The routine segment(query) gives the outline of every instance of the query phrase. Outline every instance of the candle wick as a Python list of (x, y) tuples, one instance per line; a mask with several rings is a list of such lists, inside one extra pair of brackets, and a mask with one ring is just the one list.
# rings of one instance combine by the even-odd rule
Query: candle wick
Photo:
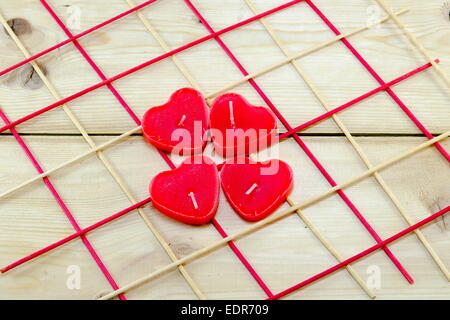
[(229, 105), (230, 117), (230, 121), (233, 128), (235, 127), (234, 111), (233, 108), (233, 101), (229, 101)]
[(254, 183), (247, 191), (247, 192), (244, 194), (249, 195), (258, 187), (258, 184)]
[(198, 205), (196, 200), (194, 192), (191, 192), (188, 194), (192, 201), (193, 205), (195, 209), (198, 209)]
[(179, 123), (178, 122), (178, 126), (182, 126), (184, 122), (186, 119), (186, 115), (183, 115)]

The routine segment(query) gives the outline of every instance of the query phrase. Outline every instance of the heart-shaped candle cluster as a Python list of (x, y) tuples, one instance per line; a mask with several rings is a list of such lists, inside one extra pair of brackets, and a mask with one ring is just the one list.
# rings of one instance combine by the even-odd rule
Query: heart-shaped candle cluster
[[(154, 206), (161, 212), (172, 218), (185, 223), (196, 225), (208, 223), (214, 216), (217, 210), (219, 201), (219, 186), (221, 185), (227, 200), (238, 214), (247, 221), (258, 221), (273, 213), (286, 199), (293, 186), (293, 176), (291, 168), (282, 160), (272, 160), (265, 162), (256, 162), (246, 156), (271, 145), (276, 139), (277, 123), (272, 113), (264, 107), (253, 106), (243, 97), (237, 94), (231, 93), (220, 96), (214, 101), (209, 116), (206, 102), (201, 93), (193, 89), (185, 88), (175, 92), (166, 104), (148, 110), (144, 116), (143, 123), (144, 137), (157, 148), (164, 151), (190, 155), (177, 169), (163, 172), (154, 177), (150, 185), (150, 193)], [(194, 154), (201, 152), (206, 145), (208, 127), (217, 153), (229, 159), (220, 168), (220, 173), (214, 162), (208, 157)]]

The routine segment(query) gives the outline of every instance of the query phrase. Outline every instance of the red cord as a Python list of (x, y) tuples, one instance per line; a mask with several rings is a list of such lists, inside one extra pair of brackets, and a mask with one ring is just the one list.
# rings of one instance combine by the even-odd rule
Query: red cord
[[(273, 294), (256, 271), (238, 248), (233, 242), (229, 242), (228, 245), (262, 289), (270, 298)], [(136, 114), (132, 110), (111, 83), (107, 83), (107, 87), (137, 124), (140, 125), (141, 122)], [(107, 79), (105, 75), (85, 50), (79, 43), (78, 41), (74, 40), (74, 44), (79, 51), (93, 69), (104, 82)], [(71, 33), (47, 2), (44, 0), (40, 0), (40, 1), (53, 18), (69, 38), (74, 37)], [(227, 236), (219, 222), (215, 219), (213, 219), (212, 223), (221, 236), (225, 238)], [(166, 154), (158, 150), (163, 157), (164, 160), (172, 170), (176, 167)]]
[[(79, 236), (81, 234), (76, 234), (73, 236), (69, 237), (62, 241), (59, 245), (56, 243), (42, 250), (42, 252), (38, 251), (12, 264), (7, 267), (0, 270), (0, 272), (5, 272), (22, 264), (23, 263), (28, 261), (57, 247)], [(279, 138), (280, 140), (285, 138), (296, 132), (305, 128), (309, 124), (311, 125), (310, 120), (292, 130), (280, 135)], [(427, 69), (432, 64), (429, 64), (424, 66), (410, 72), (394, 80), (392, 82), (399, 80), (404, 77), (406, 78), (415, 74), (420, 71)], [(112, 218), (105, 219), (105, 221), (100, 222), (99, 225), (100, 226), (117, 218), (128, 212), (140, 207), (142, 205), (135, 205), (137, 206), (132, 206), (130, 210), (123, 213), (121, 213), (117, 216), (112, 216)], [(170, 160), (165, 153), (160, 153), (165, 159), (166, 163), (171, 164)], [(93, 228), (89, 228), (86, 232), (93, 230), (95, 227)], [(172, 164), (171, 168), (173, 169), (176, 167)], [(365, 95), (369, 96), (370, 92)], [(388, 85), (392, 85), (391, 81)], [(352, 104), (351, 100), (348, 104)], [(438, 60), (435, 62), (439, 62)], [(383, 86), (379, 87), (382, 88)]]
[[(339, 107), (337, 107), (321, 115), (298, 126), (282, 134), (277, 138), (283, 139), (309, 127), (323, 120), (328, 118), (333, 115), (358, 103), (400, 82), (413, 76), (414, 75), (431, 67), (432, 66), (431, 62), (424, 65), (391, 81), (352, 100)], [(436, 59), (435, 62), (439, 64), (439, 60)]]
[(50, 105), (12, 122), (10, 124), (0, 128), (0, 133), (5, 131), (37, 116), (62, 105), (101, 87), (120, 79), (144, 68), (169, 57), (202, 43), (215, 37), (233, 30), (257, 20), (269, 15), (287, 8), (297, 3), (304, 1), (305, 0), (294, 0), (285, 4), (259, 14), (223, 29), (213, 34), (208, 35), (191, 42), (161, 55), (110, 78), (104, 81), (98, 83), (58, 101)]
[[(76, 232), (80, 232), (81, 229), (76, 220), (64, 202), (52, 183), (48, 177), (44, 177), (43, 181), (49, 190), (72, 225)], [(87, 249), (113, 289), (116, 290), (119, 288), (117, 284), (105, 265), (100, 258), (90, 242), (85, 236), (81, 236), (81, 239)], [(14, 137), (29, 159), (39, 174), (42, 174), (44, 171), (31, 151), (19, 134), (16, 129), (12, 128), (11, 131)], [(7, 125), (9, 122), (9, 120), (4, 112), (0, 108), (0, 117)], [(122, 300), (126, 300), (125, 294), (124, 296), (123, 294), (118, 297)]]
[[(109, 79), (105, 79), (100, 83), (81, 91), (54, 104), (13, 122), (7, 122), (5, 127), (0, 128), (0, 133), (10, 128), (17, 140), (17, 138), (13, 131), (18, 132), (13, 129), (17, 124), (22, 123), (36, 116), (90, 92), (102, 86), (111, 84), (112, 82), (128, 75), (143, 68), (196, 45), (268, 15), (288, 7), (303, 0), (293, 1), (226, 28), (171, 51), (170, 52), (124, 72)], [(381, 248), (395, 240), (435, 219), (449, 211), (449, 206), (447, 208), (388, 239), (380, 242), (376, 245), (345, 261), (325, 271), (314, 277), (276, 295), (272, 298), (278, 298), (287, 294), (307, 284), (306, 282), (311, 283), (363, 257), (372, 252)], [(103, 225), (149, 202), (150, 198), (143, 201), (124, 210), (85, 229), (79, 230), (74, 234), (51, 245), (44, 249), (38, 251), (1, 270), (1, 272), (5, 272), (16, 266), (32, 259), (61, 245)], [(46, 50), (12, 67), (0, 72), (0, 76), (5, 74), (39, 57), (71, 42), (100, 28), (130, 13), (140, 9), (155, 1), (155, 0), (144, 3), (88, 30), (70, 38), (53, 47)], [(375, 78), (379, 78), (380, 85), (388, 91), (392, 91), (359, 54), (345, 38), (342, 40)], [(431, 135), (414, 115), (401, 101), (396, 95), (392, 92), (391, 96), (429, 139)], [(328, 178), (325, 170), (318, 162), (300, 139), (296, 140), (294, 135), (294, 138), (328, 180), (333, 178)], [(339, 32), (310, 0), (306, 0), (313, 10), (317, 12), (330, 28), (334, 28), (335, 33), (339, 35)], [(268, 99), (252, 78), (250, 82), (267, 103)], [(438, 144), (435, 145), (448, 161), (448, 153)], [(237, 67), (245, 74), (246, 72), (235, 57)], [(161, 153), (165, 161), (170, 165), (171, 163), (166, 154)], [(294, 131), (284, 119), (283, 124), (287, 124), (288, 133)], [(227, 47), (227, 54), (234, 57), (231, 53)], [(50, 182), (47, 178), (43, 178), (44, 182), (49, 186), (46, 181)], [(56, 193), (56, 189), (48, 187), (51, 191)], [(270, 103), (268, 103), (269, 107), (276, 108)], [(219, 38), (215, 40), (222, 42)], [(325, 114), (320, 117), (327, 117)], [(62, 201), (58, 204), (63, 205)], [(315, 123), (321, 120), (315, 120)]]
[[(277, 294), (268, 299), (278, 299), (307, 285), (313, 283), (326, 276), (362, 258), (394, 241), (395, 241), (444, 215), (450, 210), (450, 205), (434, 214), (403, 230), (391, 237), (341, 262), (330, 268), (325, 270), (310, 278)], [(73, 234), (50, 245), (0, 270), (0, 272), (4, 273), (28, 261), (67, 243), (79, 237), (104, 225), (117, 219), (130, 212), (151, 202), (150, 197), (117, 213)]]
[(131, 206), (119, 212), (96, 223), (84, 229), (82, 229), (73, 234), (54, 243), (27, 256), (21, 259), (16, 261), (5, 267), (0, 270), (1, 273), (4, 273), (17, 267), (52, 250), (57, 248), (79, 237), (81, 237), (87, 233), (101, 227), (102, 226), (119, 218), (126, 214), (147, 204), (151, 202), (151, 198), (148, 198)]
[[(342, 199), (375, 240), (378, 243), (382, 241), (381, 237), (376, 232), (344, 192), (343, 190), (338, 190), (337, 192)], [(306, 154), (322, 174), (332, 187), (336, 186), (337, 184), (331, 176), (298, 135), (294, 135), (293, 138)], [(249, 83), (253, 86), (255, 90), (266, 103), (289, 132), (293, 130), (293, 129), (287, 121), (259, 86), (254, 79), (248, 79)], [(222, 48), (242, 73), (246, 77), (248, 73), (243, 66), (233, 54), (231, 51), (219, 37), (215, 35), (215, 39)], [(384, 247), (383, 249), (390, 259), (403, 275), (409, 283), (415, 282), (398, 260), (388, 248)], [(211, 34), (216, 34), (212, 28), (201, 14), (195, 7), (190, 0), (186, 0), (184, 1)]]
[(269, 299), (275, 300), (287, 295), (307, 285), (311, 284), (324, 277), (362, 258), (387, 245), (412, 232), (442, 216), (446, 214), (450, 210), (450, 206), (447, 207), (411, 226), (373, 246), (339, 263), (334, 266), (319, 273), (277, 294), (270, 298)]
[[(234, 242), (230, 241), (228, 244), (230, 247), (241, 261), (255, 280), (267, 295), (269, 298), (274, 296), (273, 295), (273, 294), (266, 284), (252, 266), (248, 261), (243, 255), (234, 243)], [(216, 219), (213, 219), (212, 222), (222, 237), (224, 238), (228, 237), (228, 235), (222, 227), (217, 221)]]
[[(418, 119), (414, 114), (403, 102), (395, 93), (391, 88), (387, 88), (386, 91), (391, 97), (405, 113), (424, 135), (430, 140), (434, 138), (433, 136), (426, 128)], [(342, 38), (340, 41), (344, 44), (373, 77), (381, 86), (386, 84), (382, 78), (379, 75), (361, 55), (346, 38)], [(338, 37), (341, 33), (331, 22), (315, 4), (310, 0), (306, 0), (306, 2), (311, 8)], [(448, 161), (450, 161), (450, 156), (440, 143), (436, 143), (435, 146), (438, 150), (444, 157)]]
[(124, 17), (149, 5), (158, 0), (149, 0), (133, 8), (118, 15), (83, 32), (51, 47), (28, 58), (0, 72), (0, 77), (28, 63), (37, 59), (42, 56), (55, 50), (70, 43), (74, 40), (78, 39), (99, 29), (111, 23)]

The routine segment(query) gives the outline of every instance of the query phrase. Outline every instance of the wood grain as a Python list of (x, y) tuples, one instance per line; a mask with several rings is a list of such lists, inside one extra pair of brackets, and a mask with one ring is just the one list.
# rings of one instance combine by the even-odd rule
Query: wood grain
[[(107, 75), (111, 76), (164, 52), (134, 14), (79, 41)], [(298, 61), (332, 106), (336, 107), (359, 95), (376, 87), (376, 83), (344, 46), (337, 44)], [(386, 81), (390, 80), (424, 63), (424, 59), (412, 48), (392, 21), (379, 28), (373, 28), (350, 39)], [(187, 85), (170, 60), (159, 63), (116, 83), (118, 90), (138, 114), (142, 115), (149, 106), (162, 104), (174, 89)], [(434, 72), (430, 71), (396, 86), (395, 91), (433, 133), (443, 132), (450, 120), (447, 91)], [(323, 112), (322, 107), (292, 67), (286, 66), (257, 80), (292, 124), (300, 124)], [(450, 73), (450, 65), (446, 43), (450, 29), (450, 22), (444, 20), (440, 1), (414, 1), (395, 1), (394, 10), (410, 8), (411, 12), (401, 17), (434, 56), (441, 59), (444, 70)], [(388, 95), (380, 94), (342, 113), (342, 119), (353, 133), (419, 133)], [(333, 35), (306, 5), (298, 4), (292, 8), (269, 17), (268, 21), (291, 52), (299, 52), (330, 39)], [(213, 40), (178, 55), (208, 94), (242, 77)], [(186, 43), (206, 34), (204, 29), (180, 0), (164, 0), (156, 3), (142, 11), (172, 48)], [(129, 130), (132, 123), (125, 119), (123, 110), (107, 90), (103, 89), (68, 104), (91, 133), (120, 133)], [(39, 60), (59, 93), (64, 97), (100, 80), (73, 46), (69, 45)], [(257, 71), (284, 58), (284, 56), (259, 22), (222, 36), (249, 71)], [(31, 24), (32, 32), (21, 37), (33, 54), (66, 38), (38, 2), (30, 0), (20, 0), (13, 2), (3, 1), (0, 8), (6, 17), (21, 17)], [(7, 76), (2, 79), (0, 104), (14, 120), (54, 101), (45, 88), (32, 90), (13, 83)], [(370, 16), (367, 11), (373, 3), (369, 0), (360, 1), (349, 8), (344, 0), (334, 1), (320, 0), (316, 3), (344, 33), (366, 24)], [(69, 5), (80, 9), (82, 30), (101, 22), (128, 8), (125, 0), (114, 0), (99, 11), (95, 4), (84, 1), (69, 1), (63, 5), (54, 0), (49, 2), (66, 23), (70, 18)], [(240, 0), (231, 0), (223, 2), (194, 1), (215, 29), (224, 27), (252, 15), (249, 8)], [(22, 132), (76, 133), (75, 129), (60, 110), (55, 110), (21, 126)], [(0, 69), (22, 60), (21, 54), (7, 35), (1, 32), (0, 45), (2, 52)], [(312, 133), (324, 132), (335, 133), (340, 130), (332, 123), (324, 122), (306, 131)], [(246, 84), (234, 90), (245, 94), (255, 103), (264, 104)], [(261, 10), (270, 8), (283, 1), (255, 1), (255, 6)], [(71, 29), (75, 34), (81, 30)]]
[[(275, 292), (293, 284), (334, 263), (334, 259), (295, 215), (236, 242)], [(77, 241), (1, 277), (2, 297), (37, 297), (46, 289), (48, 298), (90, 298), (108, 288), (81, 245)], [(0, 204), (2, 215), (0, 264), (4, 265), (71, 233), (70, 227), (47, 191), (40, 182), (18, 195), (12, 196)], [(120, 284), (124, 284), (169, 263), (168, 258), (135, 212), (91, 234), (89, 238), (105, 260)], [(447, 164), (435, 150), (429, 149), (383, 172), (383, 176), (415, 221), (423, 218), (447, 204), (450, 196), (445, 186), (450, 176)], [(449, 289), (445, 278), (414, 236), (410, 236), (392, 245), (392, 249), (416, 279), (416, 285), (408, 286), (384, 254), (378, 253), (354, 265), (358, 273), (366, 280), (368, 266), (376, 265), (381, 269), (382, 288), (374, 291), (379, 298), (400, 298), (404, 297), (439, 298), (448, 297)], [(95, 157), (50, 177), (82, 226), (87, 226), (123, 208), (128, 201)], [(187, 269), (208, 298), (263, 298), (263, 293), (229, 250), (225, 248), (213, 254), (187, 265)], [(345, 258), (373, 244), (371, 238), (339, 198), (333, 197), (303, 211)], [(158, 172), (167, 168), (156, 152), (139, 137), (133, 137), (104, 153), (123, 177), (137, 199), (146, 198), (148, 181)], [(374, 180), (370, 179), (348, 189), (347, 193), (384, 239), (407, 226)], [(305, 141), (339, 183), (365, 170), (345, 139), (338, 137), (306, 137)], [(175, 222), (161, 215), (149, 206), (145, 211), (180, 258), (220, 238), (211, 226), (195, 228)], [(321, 193), (330, 188), (302, 152), (296, 148), (294, 142), (289, 140), (280, 144), (280, 156), (294, 168), (296, 185), (292, 198), (299, 201)], [(26, 140), (38, 154), (46, 167), (52, 167), (85, 149), (85, 144), (79, 137), (45, 137), (25, 136)], [(347, 274), (339, 273), (293, 296), (299, 298), (366, 298), (365, 294)], [(133, 298), (192, 298), (192, 292), (176, 272), (130, 292)], [(6, 189), (35, 174), (11, 137), (2, 137), (0, 147), (11, 170), (2, 173), (2, 188)], [(358, 141), (375, 164), (394, 156), (396, 150), (405, 150), (419, 144), (424, 138), (365, 138), (359, 137)], [(448, 243), (449, 239), (448, 218), (443, 218), (422, 230), (445, 263), (449, 263)], [(222, 196), (218, 219), (230, 235), (249, 224), (236, 217)], [(82, 272), (82, 289), (73, 291), (64, 287), (67, 276), (65, 269), (70, 265), (80, 265)], [(95, 137), (99, 144), (111, 137)], [(52, 277), (51, 281), (44, 278), (45, 273)], [(449, 147), (448, 140), (443, 146)]]
[[(0, 299), (17, 298), (93, 299), (111, 290), (79, 240), (74, 242), (0, 277)], [(291, 216), (236, 243), (275, 293), (331, 265), (336, 261), (297, 216)], [(38, 182), (0, 201), (0, 267), (72, 233), (70, 225), (43, 184)], [(124, 285), (172, 262), (135, 211), (125, 217), (87, 235), (119, 284)], [(366, 281), (374, 268), (381, 271), (381, 287), (373, 290), (379, 299), (399, 298), (448, 299), (450, 292), (448, 282), (415, 236), (411, 235), (391, 245), (391, 249), (417, 281), (413, 286), (407, 284), (383, 253), (374, 254), (353, 265), (356, 271)], [(376, 135), (372, 137), (355, 136), (356, 140), (373, 164), (377, 164), (424, 141), (423, 137), (408, 136), (420, 133), (384, 92), (338, 115), (351, 134)], [(450, 200), (447, 184), (450, 177), (449, 166), (437, 151), (431, 148), (382, 172), (382, 176), (415, 222), (448, 205)], [(50, 177), (83, 228), (130, 205), (129, 201), (97, 158), (91, 157)], [(111, 76), (162, 53), (162, 49), (134, 14), (79, 41), (107, 75)], [(337, 44), (299, 60), (299, 64), (331, 106), (335, 107), (378, 86), (343, 45)], [(57, 109), (17, 127), (45, 169), (50, 169), (90, 149), (61, 109)], [(185, 266), (207, 298), (261, 299), (266, 296), (227, 247)], [(392, 21), (379, 28), (373, 28), (349, 39), (387, 81), (426, 62), (408, 42)], [(430, 70), (396, 86), (394, 90), (433, 134), (449, 130), (450, 118), (447, 88), (434, 71)], [(372, 239), (338, 197), (333, 197), (303, 211), (344, 258), (373, 245)], [(144, 142), (141, 136), (132, 136), (103, 152), (138, 201), (147, 197), (148, 182), (156, 173), (168, 169), (153, 148)], [(139, 116), (150, 106), (162, 104), (174, 89), (189, 85), (169, 58), (117, 82), (116, 87)], [(322, 113), (323, 108), (290, 64), (256, 80), (292, 125), (298, 125)], [(450, 75), (448, 42), (450, 23), (443, 15), (441, 1), (400, 0), (387, 2), (394, 10), (411, 9), (402, 19), (431, 53), (442, 60), (441, 67)], [(135, 126), (108, 90), (100, 90), (67, 104), (90, 134), (97, 146), (107, 141)], [(366, 167), (344, 137), (323, 135), (342, 133), (332, 120), (327, 120), (305, 131), (310, 136), (302, 137), (338, 183), (365, 171)], [(300, 52), (329, 39), (334, 36), (306, 5), (299, 4), (266, 20), (291, 52)], [(177, 55), (207, 94), (241, 78), (240, 74), (213, 40)], [(26, 67), (0, 78), (0, 107), (14, 120), (55, 101), (48, 91)], [(207, 34), (181, 0), (160, 0), (142, 12), (172, 49)], [(19, 35), (30, 53), (36, 53), (66, 38), (39, 2), (34, 0), (0, 1), (0, 12), (9, 19), (24, 19), (32, 27)], [(64, 97), (100, 81), (73, 46), (69, 45), (38, 60), (59, 94)], [(221, 37), (251, 73), (283, 59), (283, 54), (259, 22)], [(384, 239), (407, 226), (374, 179), (368, 179), (348, 189), (349, 196)], [(173, 222), (148, 205), (144, 210), (178, 257), (182, 257), (220, 238), (212, 226), (192, 227)], [(296, 184), (292, 199), (299, 201), (321, 193), (330, 187), (294, 142), (288, 140), (279, 145), (279, 157), (294, 167)], [(72, 33), (78, 33), (129, 8), (125, 0), (111, 0), (106, 7), (95, 1), (70, 0), (63, 3), (53, 0), (49, 3), (66, 22), (71, 21), (71, 14), (80, 9), (80, 29), (70, 25)], [(11, 135), (0, 135), (0, 194), (37, 174)], [(366, 299), (366, 295), (346, 271), (342, 271), (292, 295), (287, 299)], [(315, 0), (317, 4), (344, 33), (367, 24), (375, 1), (359, 1), (349, 6), (347, 0)], [(176, 270), (127, 293), (128, 298), (158, 299), (196, 299), (195, 295)], [(252, 12), (243, 0), (209, 1), (196, 0), (195, 4), (216, 30), (251, 16)], [(450, 268), (450, 222), (445, 217), (421, 229), (446, 266)], [(230, 235), (249, 225), (234, 214), (222, 195), (218, 219)], [(0, 29), (1, 69), (22, 60), (23, 56), (6, 33)], [(80, 266), (82, 274), (81, 290), (69, 290), (66, 285), (69, 265)], [(251, 87), (246, 84), (232, 90), (246, 95), (255, 104), (265, 105)], [(285, 2), (281, 0), (252, 0), (259, 10), (265, 10)], [(376, 136), (398, 133), (406, 136)], [(449, 150), (448, 140), (442, 144)]]

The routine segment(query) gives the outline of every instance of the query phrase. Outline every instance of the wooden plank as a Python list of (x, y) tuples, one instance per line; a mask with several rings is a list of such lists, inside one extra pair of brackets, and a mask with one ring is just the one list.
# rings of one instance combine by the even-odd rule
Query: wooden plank
[[(79, 41), (109, 77), (163, 52), (136, 16), (132, 15)], [(332, 106), (337, 106), (378, 86), (342, 44), (337, 44), (299, 60), (301, 65)], [(424, 63), (424, 59), (412, 48), (393, 23), (387, 23), (380, 28), (375, 28), (352, 37), (351, 41), (386, 80), (390, 80)], [(142, 115), (149, 106), (162, 104), (175, 89), (189, 85), (169, 60), (155, 64), (138, 73), (117, 82), (116, 87), (137, 114)], [(428, 71), (395, 87), (398, 94), (431, 132), (438, 133), (447, 130), (450, 119), (448, 108), (448, 90), (433, 71)], [(298, 125), (322, 113), (323, 109), (292, 67), (286, 66), (259, 78), (259, 83), (290, 122)], [(419, 133), (417, 129), (387, 94), (380, 94), (340, 114), (343, 121), (352, 133)], [(411, 12), (401, 17), (436, 58), (441, 58), (444, 70), (450, 73), (450, 65), (445, 57), (449, 54), (444, 39), (448, 37), (450, 23), (443, 15), (440, 1), (409, 0), (392, 3), (395, 9), (410, 8)], [(273, 16), (267, 20), (291, 51), (298, 52), (329, 39), (334, 36), (306, 5), (300, 4)], [(90, 133), (122, 133), (134, 126), (108, 89), (101, 89), (68, 104)], [(241, 78), (240, 74), (213, 40), (178, 55), (201, 85), (206, 94)], [(142, 11), (172, 48), (206, 35), (206, 31), (182, 2), (173, 0), (161, 0)], [(67, 96), (99, 81), (97, 77), (73, 46), (69, 45), (40, 59), (40, 64), (46, 69), (49, 78), (61, 96)], [(0, 10), (7, 19), (22, 18), (30, 23), (31, 31), (21, 35), (21, 39), (33, 54), (65, 39), (64, 35), (38, 2), (30, 0), (19, 0), (12, 2), (2, 2)], [(254, 23), (222, 37), (250, 72), (255, 71), (282, 59), (283, 55), (260, 24)], [(54, 101), (46, 88), (30, 89), (30, 82), (25, 83), (30, 71), (25, 69), (0, 78), (0, 105), (13, 120), (21, 117)], [(74, 33), (80, 32), (129, 8), (124, 0), (113, 0), (100, 9), (97, 3), (91, 1), (71, 0), (62, 4), (57, 1), (49, 2), (71, 27)], [(317, 0), (317, 4), (344, 33), (364, 25), (374, 17), (373, 1), (359, 1), (349, 6), (346, 0)], [(253, 15), (243, 1), (231, 0), (224, 2), (194, 1), (214, 28), (219, 29)], [(61, 110), (54, 110), (19, 127), (24, 132), (77, 133), (76, 129)], [(2, 53), (0, 68), (4, 68), (24, 58), (10, 38), (1, 30), (0, 35), (0, 49)], [(340, 130), (333, 122), (327, 121), (305, 131), (311, 133), (336, 133)], [(255, 104), (265, 105), (249, 85), (241, 85), (233, 91), (245, 94)], [(284, 2), (280, 0), (254, 1), (257, 8), (265, 10)], [(70, 24), (78, 9), (80, 13), (80, 25)]]
[[(0, 298), (94, 298), (111, 289), (79, 240), (0, 277)], [(295, 215), (237, 242), (239, 246), (272, 290), (277, 292), (336, 262)], [(74, 232), (56, 203), (41, 182), (0, 201), (0, 267)], [(121, 286), (169, 263), (169, 259), (138, 215), (134, 212), (88, 236)], [(360, 276), (367, 281), (374, 270), (380, 272), (380, 288), (373, 288), (379, 298), (448, 298), (450, 292), (446, 280), (416, 237), (411, 235), (392, 245), (392, 249), (416, 280), (414, 287), (407, 284), (383, 253), (377, 253), (353, 265)], [(85, 227), (131, 204), (96, 157), (91, 158), (51, 176), (58, 190), (81, 225)], [(432, 148), (383, 172), (383, 177), (416, 222), (450, 203), (446, 182), (450, 179), (447, 162)], [(109, 77), (164, 52), (138, 19), (133, 15), (79, 41)], [(342, 45), (337, 44), (299, 60), (300, 64), (333, 107), (378, 86)], [(188, 265), (187, 269), (208, 298), (265, 298), (264, 294), (228, 248), (224, 248)], [(46, 170), (90, 149), (81, 137), (58, 135), (79, 133), (62, 111), (57, 109), (18, 127), (21, 132), (41, 135), (24, 137)], [(425, 63), (392, 22), (352, 37), (351, 41), (387, 81)], [(303, 211), (345, 258), (373, 244), (372, 240), (339, 198), (333, 197)], [(139, 116), (150, 106), (163, 103), (171, 92), (188, 84), (171, 61), (166, 60), (117, 82), (115, 86)], [(395, 91), (434, 134), (449, 129), (448, 90), (433, 71), (428, 71), (395, 87)], [(297, 126), (324, 111), (290, 65), (258, 78), (259, 83), (290, 122)], [(140, 136), (134, 136), (104, 152), (137, 199), (145, 198), (150, 177), (167, 168), (158, 155)], [(380, 94), (339, 115), (352, 133), (375, 134), (414, 134), (419, 132), (386, 94)], [(449, 23), (440, 1), (401, 0), (390, 3), (396, 9), (411, 8), (410, 12), (402, 18), (449, 74), (448, 50), (443, 39), (448, 37)], [(28, 49), (36, 53), (66, 38), (37, 0), (18, 0), (0, 3), (0, 10), (4, 17), (25, 19), (30, 27), (16, 19), (14, 26)], [(299, 52), (329, 39), (334, 36), (305, 4), (301, 4), (266, 19), (292, 52)], [(0, 78), (0, 107), (14, 120), (55, 101), (29, 67)], [(117, 134), (130, 130), (135, 125), (106, 88), (68, 104), (89, 132)], [(240, 74), (213, 40), (178, 55), (207, 94), (241, 78)], [(180, 0), (161, 0), (142, 11), (173, 49), (208, 33)], [(73, 46), (69, 45), (38, 60), (59, 94), (64, 97), (100, 81)], [(407, 226), (374, 179), (369, 179), (345, 191), (384, 239)], [(282, 59), (283, 55), (260, 24), (255, 23), (221, 37), (251, 73)], [(344, 137), (304, 137), (305, 141), (339, 183), (367, 169)], [(148, 206), (145, 210), (177, 255), (182, 257), (218, 239), (220, 235), (210, 226), (195, 228), (174, 222)], [(75, 34), (130, 8), (124, 0), (112, 0), (102, 7), (95, 1), (71, 0), (62, 3), (52, 0), (51, 4)], [(292, 197), (298, 202), (325, 191), (329, 186), (294, 142), (288, 140), (270, 154), (289, 162), (294, 167), (296, 186)], [(379, 17), (373, 0), (360, 1), (349, 6), (347, 0), (314, 0), (317, 4), (343, 32), (351, 31)], [(0, 135), (0, 193), (34, 176), (35, 171), (10, 135)], [(288, 297), (299, 299), (322, 298), (367, 298), (364, 293), (344, 270)], [(196, 298), (189, 287), (176, 270), (128, 293), (129, 298)], [(242, 0), (216, 2), (196, 0), (195, 4), (216, 30), (253, 15)], [(357, 141), (375, 164), (424, 141), (422, 137), (356, 137)], [(442, 218), (422, 230), (445, 264), (450, 267), (448, 218)], [(1, 69), (22, 60), (23, 56), (4, 31), (0, 30)], [(217, 218), (230, 234), (248, 225), (234, 214), (222, 196)], [(306, 130), (310, 134), (341, 133), (330, 119)], [(72, 267), (81, 268), (81, 290), (69, 290), (66, 284)], [(243, 85), (232, 90), (246, 95), (254, 104), (264, 104), (249, 85)], [(253, 0), (257, 9), (266, 10), (285, 2), (281, 0)], [(93, 136), (98, 145), (112, 136)], [(80, 25), (75, 22), (79, 11)]]
[[(336, 263), (332, 257), (314, 237), (297, 216), (292, 216), (237, 242), (241, 249), (273, 291), (276, 292)], [(80, 242), (76, 241), (0, 277), (0, 298), (93, 298), (110, 289)], [(36, 183), (20, 193), (12, 195), (0, 202), (0, 267), (72, 233), (70, 226), (50, 194), (41, 183)], [(169, 263), (169, 259), (137, 214), (133, 212), (114, 223), (89, 234), (89, 238), (119, 283), (123, 285)], [(446, 280), (415, 236), (411, 235), (393, 244), (391, 248), (417, 281), (409, 286), (384, 254), (377, 253), (357, 263), (354, 267), (363, 279), (367, 280), (374, 270), (380, 270), (381, 287), (374, 290), (379, 298), (426, 298), (446, 299), (450, 293)], [(431, 148), (381, 173), (415, 221), (423, 218), (449, 204), (450, 195), (446, 186), (450, 176), (448, 164), (436, 150)], [(126, 207), (130, 204), (95, 156), (50, 177), (83, 228)], [(264, 298), (264, 294), (228, 248), (225, 248), (187, 265), (187, 269), (208, 298)], [(372, 239), (338, 197), (333, 197), (303, 211), (345, 258), (373, 244)], [(153, 175), (167, 168), (156, 152), (139, 136), (134, 136), (107, 150), (105, 154), (139, 200), (147, 197), (147, 186)], [(384, 239), (407, 226), (374, 179), (369, 179), (345, 191)], [(305, 141), (339, 183), (365, 170), (364, 166), (343, 137), (304, 137)], [(212, 226), (193, 227), (174, 222), (147, 205), (145, 211), (180, 258), (220, 238)], [(294, 142), (287, 139), (272, 151), (291, 165), (295, 172), (295, 189), (292, 196), (297, 202), (326, 191), (330, 187)], [(87, 149), (82, 137), (24, 136), (26, 141), (47, 170)], [(0, 136), (1, 169), (0, 174), (1, 192), (33, 176), (35, 172), (12, 137)], [(298, 299), (321, 298), (339, 298), (343, 299), (366, 298), (365, 294), (346, 272), (342, 271), (289, 297)], [(196, 298), (178, 272), (173, 272), (128, 293), (130, 298)], [(358, 137), (357, 139), (373, 163), (377, 164), (425, 140), (418, 137)], [(449, 236), (449, 224), (447, 216), (424, 228), (423, 232), (446, 265), (450, 267)], [(234, 214), (222, 195), (217, 219), (230, 234), (249, 225)], [(66, 286), (68, 266), (79, 266), (81, 271), (81, 290), (69, 290)], [(111, 137), (95, 136), (96, 143), (107, 142)], [(447, 139), (443, 145), (448, 148), (450, 143)]]

